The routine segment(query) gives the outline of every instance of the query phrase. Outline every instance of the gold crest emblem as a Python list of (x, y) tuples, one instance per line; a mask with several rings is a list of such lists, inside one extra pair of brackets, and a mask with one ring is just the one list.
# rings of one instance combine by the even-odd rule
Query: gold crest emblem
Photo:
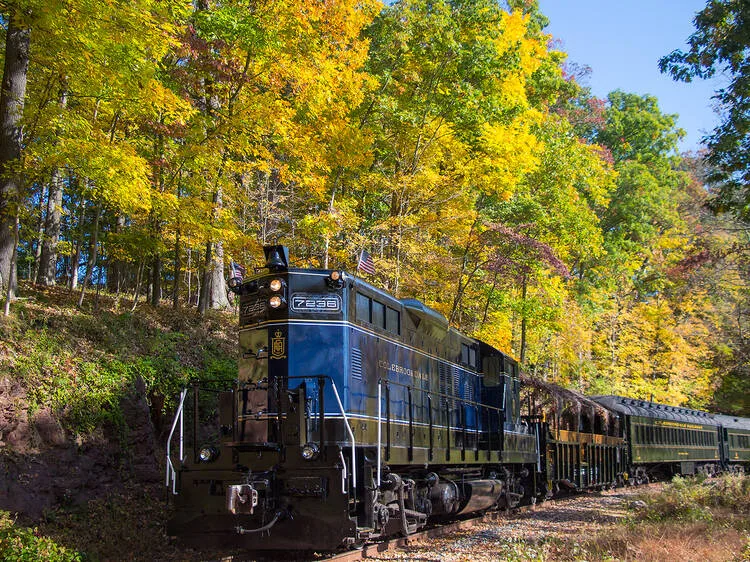
[(277, 330), (271, 340), (271, 359), (286, 359), (285, 350), (285, 338), (280, 330)]

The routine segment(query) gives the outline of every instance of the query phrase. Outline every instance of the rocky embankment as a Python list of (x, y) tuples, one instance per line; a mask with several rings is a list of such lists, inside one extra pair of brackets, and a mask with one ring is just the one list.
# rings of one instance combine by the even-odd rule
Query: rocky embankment
[(122, 427), (105, 428), (84, 437), (67, 432), (49, 407), (31, 411), (26, 391), (20, 383), (7, 377), (0, 380), (0, 509), (12, 512), (33, 520), (41, 518), (46, 512), (59, 506), (84, 503), (90, 499), (103, 496), (116, 487), (131, 479), (146, 484), (160, 480), (156, 453), (157, 445), (143, 381), (139, 380), (126, 392), (119, 405), (122, 413)]

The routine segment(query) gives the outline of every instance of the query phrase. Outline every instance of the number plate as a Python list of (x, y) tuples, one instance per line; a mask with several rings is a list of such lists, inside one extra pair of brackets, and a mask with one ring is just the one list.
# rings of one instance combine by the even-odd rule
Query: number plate
[(341, 312), (342, 306), (341, 296), (333, 294), (295, 293), (291, 296), (291, 311), (301, 313), (312, 313), (335, 314)]

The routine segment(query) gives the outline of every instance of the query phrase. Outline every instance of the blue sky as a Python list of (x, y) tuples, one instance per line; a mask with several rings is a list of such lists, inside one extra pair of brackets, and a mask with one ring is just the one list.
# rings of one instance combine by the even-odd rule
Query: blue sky
[(570, 62), (591, 67), (592, 72), (584, 83), (591, 88), (594, 95), (604, 98), (608, 92), (618, 89), (639, 94), (650, 94), (658, 98), (662, 113), (679, 114), (678, 125), (688, 133), (679, 148), (684, 151), (699, 149), (701, 137), (712, 130), (719, 118), (713, 113), (711, 96), (721, 80), (706, 81), (698, 80), (688, 84), (677, 82), (658, 71), (658, 59), (676, 49), (685, 47), (687, 39), (694, 30), (692, 21), (695, 14), (705, 6), (707, 0), (630, 0), (625, 2), (608, 0), (540, 0), (540, 11), (550, 19), (550, 25), (544, 30), (558, 40), (557, 48), (568, 53)]

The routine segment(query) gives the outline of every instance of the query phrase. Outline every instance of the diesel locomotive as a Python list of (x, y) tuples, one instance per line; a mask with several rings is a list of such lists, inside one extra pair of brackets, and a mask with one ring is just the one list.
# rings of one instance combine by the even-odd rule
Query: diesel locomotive
[[(199, 382), (182, 391), (167, 446), (167, 479), (174, 505), (167, 533), (198, 544), (220, 543), (255, 550), (298, 550), (331, 551), (394, 535), (409, 535), (433, 522), (476, 512), (530, 503), (564, 492), (624, 484), (633, 470), (644, 480), (655, 457), (641, 439), (651, 436), (637, 429), (651, 419), (617, 397), (597, 397), (576, 410), (548, 412), (527, 402), (522, 416), (521, 378), (516, 360), (494, 348), (452, 329), (445, 318), (416, 299), (398, 299), (345, 271), (291, 268), (286, 247), (266, 246), (266, 266), (251, 277), (229, 283), (239, 297), (239, 372), (236, 381)], [(723, 422), (705, 417), (703, 426), (713, 426), (716, 451), (715, 465), (741, 465), (749, 460), (741, 448), (750, 432), (746, 421)], [(696, 457), (680, 458), (680, 470), (708, 464), (702, 451)]]

